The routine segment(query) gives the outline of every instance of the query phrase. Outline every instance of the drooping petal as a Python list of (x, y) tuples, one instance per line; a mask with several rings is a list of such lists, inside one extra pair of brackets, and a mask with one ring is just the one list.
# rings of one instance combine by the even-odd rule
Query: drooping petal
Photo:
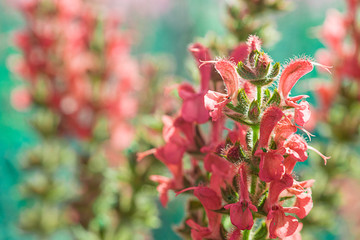
[(302, 240), (302, 238), (300, 232), (302, 230), (303, 224), (299, 222), (297, 229), (294, 234), (288, 237), (283, 238), (280, 240)]
[(252, 227), (254, 223), (252, 214), (248, 205), (249, 204), (253, 205), (252, 204), (248, 202), (237, 202), (239, 203), (230, 204), (225, 206), (225, 210), (230, 208), (230, 219), (233, 225), (237, 227), (237, 228), (241, 230), (246, 230), (244, 229), (250, 230)]
[(227, 94), (232, 100), (236, 101), (236, 99), (239, 87), (239, 80), (240, 78), (236, 70), (236, 66), (230, 61), (226, 60), (219, 60), (215, 63), (215, 67), (221, 76), (226, 86), (227, 90)]
[(306, 101), (302, 101), (298, 104), (300, 105), (296, 108), (295, 109), (295, 116), (294, 116), (296, 124), (297, 124), (300, 126), (304, 126), (310, 119), (311, 115), (310, 106), (308, 102)]
[(269, 227), (269, 233), (270, 233), (269, 237), (273, 239), (279, 237), (279, 238), (283, 238), (288, 237), (294, 234), (298, 228), (299, 223), (297, 219), (295, 217), (291, 216), (286, 216), (281, 207), (279, 207), (279, 209), (274, 211), (272, 209), (268, 216), (268, 220), (272, 219), (271, 220)]
[(291, 175), (289, 174), (284, 174), (284, 175), (281, 180), (273, 181), (270, 183), (268, 201), (268, 206), (271, 207), (277, 203), (280, 193), (286, 189), (291, 187), (293, 184), (293, 179)]
[(287, 212), (296, 214), (300, 219), (302, 219), (307, 216), (313, 207), (313, 201), (311, 195), (311, 191), (309, 188), (307, 191), (300, 194), (295, 197), (297, 197), (294, 206), (294, 208), (290, 208), (292, 209)]
[(284, 146), (286, 149), (288, 154), (296, 160), (298, 161), (303, 162), (308, 158), (307, 149), (308, 146), (305, 140), (300, 136), (296, 134), (292, 134), (285, 143)]
[(211, 60), (211, 56), (208, 49), (201, 44), (199, 43), (195, 43), (191, 45), (190, 44), (189, 51), (190, 51), (197, 62), (199, 69), (200, 67), (201, 83), (201, 92), (203, 91), (207, 91), (209, 87), (209, 83), (211, 75), (211, 65), (209, 64), (203, 64), (203, 62)]
[(290, 92), (293, 87), (300, 78), (313, 70), (313, 65), (309, 60), (305, 59), (298, 59), (291, 62), (287, 65), (282, 73), (279, 81), (279, 85), (278, 89), (280, 94), (283, 98), (284, 100), (288, 98)]
[(168, 142), (163, 146), (157, 149), (155, 153), (156, 158), (157, 158), (165, 164), (168, 165), (176, 165), (182, 162), (183, 154), (185, 153), (186, 149), (185, 147), (177, 144), (173, 142)]
[(209, 114), (207, 109), (205, 108), (204, 103), (204, 92), (196, 93), (195, 91), (190, 84), (184, 83), (179, 86), (178, 91), (179, 95), (183, 100), (183, 102), (181, 110), (181, 115), (187, 122), (191, 122), (204, 123), (209, 120)]
[(274, 140), (277, 146), (278, 147), (282, 146), (287, 139), (293, 134), (297, 131), (297, 127), (292, 123), (290, 118), (287, 116), (286, 116), (280, 120), (274, 130)]
[(150, 175), (150, 180), (155, 181), (153, 182), (158, 182), (159, 184), (157, 187), (157, 191), (159, 192), (160, 196), (160, 201), (163, 207), (166, 207), (168, 202), (168, 192), (172, 187), (172, 180), (166, 177), (157, 175), (152, 175), (151, 177)]
[(191, 238), (195, 240), (201, 240), (205, 238), (206, 237), (211, 234), (211, 232), (209, 228), (201, 226), (194, 221), (195, 220), (189, 219), (186, 222), (186, 223), (191, 229)]
[(265, 112), (263, 115), (260, 125), (259, 150), (261, 148), (267, 148), (270, 136), (273, 130), (276, 125), (284, 115), (282, 111), (282, 110), (277, 107), (269, 107)]
[(276, 180), (280, 180), (283, 176), (285, 172), (285, 167), (283, 163), (284, 159), (284, 157), (280, 154), (279, 154), (274, 151), (268, 151), (270, 152), (262, 153), (260, 156), (259, 177), (262, 181), (269, 182)]
[(204, 100), (205, 108), (209, 111), (209, 115), (211, 116), (213, 121), (217, 121), (222, 115), (222, 110), (229, 101), (230, 101), (225, 94), (224, 94), (209, 90), (207, 94), (205, 95)]

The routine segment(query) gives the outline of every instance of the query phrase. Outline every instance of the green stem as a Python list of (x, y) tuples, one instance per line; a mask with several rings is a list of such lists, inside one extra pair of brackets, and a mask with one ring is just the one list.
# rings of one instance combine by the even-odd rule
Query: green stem
[(245, 240), (249, 240), (250, 232), (250, 230), (243, 230), (243, 238), (241, 239)]
[(253, 125), (251, 126), (253, 133), (253, 145), (255, 148), (255, 145), (257, 141), (259, 138), (259, 125)]
[(258, 105), (261, 109), (262, 99), (262, 89), (261, 88), (263, 87), (259, 86), (257, 88), (257, 97)]
[(254, 195), (256, 191), (257, 181), (257, 176), (255, 175), (251, 175), (251, 181), (250, 192), (253, 196)]

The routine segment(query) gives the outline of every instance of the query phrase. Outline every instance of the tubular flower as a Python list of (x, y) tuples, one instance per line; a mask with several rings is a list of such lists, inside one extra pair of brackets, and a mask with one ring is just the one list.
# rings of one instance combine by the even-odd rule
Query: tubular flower
[(239, 202), (231, 204), (226, 205), (224, 209), (230, 209), (230, 217), (232, 224), (240, 230), (251, 229), (253, 225), (253, 218), (252, 214), (250, 210), (256, 212), (257, 208), (252, 204), (249, 197), (247, 179), (246, 167), (243, 163), (239, 168), (239, 180), (240, 198)]
[(281, 75), (279, 82), (279, 87), (278, 89), (284, 105), (285, 104), (295, 108), (295, 121), (298, 125), (303, 126), (310, 118), (311, 113), (309, 109), (309, 104), (305, 101), (300, 102), (302, 103), (297, 103), (300, 99), (308, 97), (304, 95), (293, 97), (289, 97), (290, 92), (293, 87), (299, 79), (305, 75), (313, 70), (313, 64), (309, 60), (303, 59), (294, 60), (287, 65)]

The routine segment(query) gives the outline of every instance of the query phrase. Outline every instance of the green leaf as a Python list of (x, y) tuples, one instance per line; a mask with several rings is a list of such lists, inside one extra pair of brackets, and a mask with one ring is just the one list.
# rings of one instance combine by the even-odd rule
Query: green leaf
[(238, 114), (224, 114), (228, 117), (235, 121), (245, 125), (252, 126), (253, 124), (246, 121), (244, 115)]
[(253, 240), (265, 240), (267, 236), (268, 231), (266, 225), (264, 221), (261, 226), (257, 229), (254, 235)]

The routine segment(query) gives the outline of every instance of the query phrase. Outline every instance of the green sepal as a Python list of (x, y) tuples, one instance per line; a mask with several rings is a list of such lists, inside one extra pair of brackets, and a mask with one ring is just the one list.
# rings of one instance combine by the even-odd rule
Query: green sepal
[(249, 81), (250, 83), (256, 86), (265, 86), (271, 84), (273, 82), (274, 82), (275, 79), (273, 78), (269, 78), (265, 77), (267, 78), (257, 79), (256, 79)]
[(278, 93), (277, 89), (275, 89), (271, 97), (267, 103), (267, 105), (274, 105), (279, 106), (281, 102), (281, 98), (279, 93)]
[(238, 64), (237, 71), (240, 76), (241, 77), (246, 80), (252, 80), (257, 78), (256, 74), (247, 66), (242, 62), (240, 61)]
[(256, 67), (257, 65), (258, 60), (260, 53), (258, 50), (255, 50), (253, 51), (249, 54), (248, 61), (251, 67)]
[(264, 64), (265, 63), (261, 63), (257, 65), (256, 70), (256, 74), (257, 78), (261, 79), (266, 77), (268, 74), (270, 67), (271, 64), (270, 63)]
[(253, 124), (248, 122), (244, 116), (245, 115), (237, 114), (226, 114), (225, 112), (225, 115), (235, 121), (245, 125), (252, 126)]
[(271, 78), (275, 78), (280, 72), (281, 66), (279, 62), (276, 62), (272, 67), (272, 68), (268, 76), (266, 77)]

